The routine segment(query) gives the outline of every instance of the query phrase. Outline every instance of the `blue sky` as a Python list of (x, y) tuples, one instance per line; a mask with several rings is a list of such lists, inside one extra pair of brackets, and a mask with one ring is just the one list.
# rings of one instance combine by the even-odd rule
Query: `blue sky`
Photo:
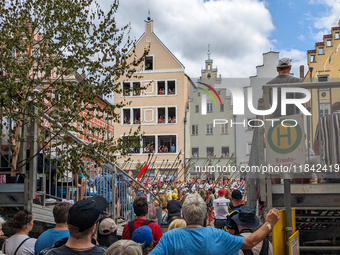
[[(123, 25), (127, 23), (131, 24), (131, 37), (138, 39), (144, 31), (144, 22), (150, 9), (151, 17), (154, 21), (154, 32), (172, 52), (184, 65), (187, 73), (192, 77), (198, 77), (207, 57), (207, 48), (210, 43), (211, 56), (215, 65), (224, 78), (233, 77), (248, 77), (256, 74), (256, 66), (264, 64), (262, 54), (271, 50), (280, 51), (280, 57), (289, 57), (293, 59), (293, 71), (297, 76), (299, 66), (304, 64), (307, 71), (306, 51), (315, 48), (315, 43), (322, 40), (322, 35), (330, 33), (332, 26), (337, 26), (340, 18), (340, 0), (302, 0), (294, 1), (276, 0), (272, 1), (248, 0), (220, 0), (216, 1), (198, 0), (125, 0), (120, 2), (116, 18), (118, 24)], [(107, 5), (107, 1), (101, 0), (103, 5)]]

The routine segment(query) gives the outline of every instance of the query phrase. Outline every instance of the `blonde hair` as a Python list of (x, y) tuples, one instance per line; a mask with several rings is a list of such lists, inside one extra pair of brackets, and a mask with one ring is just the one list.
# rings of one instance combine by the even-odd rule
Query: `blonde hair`
[(111, 245), (105, 252), (104, 255), (143, 255), (142, 246), (141, 244), (137, 244), (137, 243), (131, 240), (119, 240)]
[(187, 225), (186, 221), (182, 219), (174, 219), (176, 220), (172, 221), (168, 228), (168, 231), (176, 228), (186, 227)]

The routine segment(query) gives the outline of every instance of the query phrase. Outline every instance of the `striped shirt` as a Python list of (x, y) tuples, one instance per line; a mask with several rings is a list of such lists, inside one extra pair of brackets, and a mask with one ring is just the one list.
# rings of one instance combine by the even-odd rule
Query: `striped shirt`
[[(322, 155), (322, 163), (325, 163), (326, 165), (335, 164), (340, 164), (340, 113), (332, 113), (334, 114), (325, 116), (320, 119), (316, 129), (315, 136), (315, 140), (319, 140), (319, 147), (320, 155)], [(333, 124), (332, 129), (334, 130), (333, 135), (333, 145), (331, 142), (331, 131), (332, 133), (331, 126), (331, 115), (333, 120)], [(334, 160), (331, 160), (331, 151), (332, 149), (334, 152), (335, 163)]]

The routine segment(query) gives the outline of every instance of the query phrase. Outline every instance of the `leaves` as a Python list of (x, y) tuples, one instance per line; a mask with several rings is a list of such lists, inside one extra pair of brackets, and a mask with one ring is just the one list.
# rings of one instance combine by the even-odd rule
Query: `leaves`
[[(67, 169), (75, 172), (84, 171), (85, 167), (83, 159), (87, 158), (97, 163), (103, 162), (103, 156), (111, 161), (115, 161), (116, 157), (123, 149), (119, 139), (115, 141), (113, 137), (108, 137), (108, 131), (113, 122), (119, 122), (121, 108), (129, 102), (116, 102), (112, 106), (100, 96), (115, 93), (121, 93), (120, 83), (114, 82), (123, 76), (128, 78), (133, 76), (136, 67), (140, 64), (147, 52), (138, 58), (132, 54), (135, 60), (131, 63), (127, 63), (128, 55), (135, 42), (129, 38), (129, 25), (118, 27), (115, 20), (115, 14), (118, 7), (118, 1), (113, 1), (109, 10), (103, 10), (95, 0), (28, 0), (22, 1), (16, 0), (8, 3), (0, 2), (0, 60), (0, 102), (4, 118), (27, 126), (35, 120), (40, 126), (48, 120), (48, 130), (40, 129), (41, 133), (38, 139), (41, 148), (46, 148), (48, 143), (63, 158), (60, 162), (62, 169)], [(9, 129), (8, 141), (15, 148), (19, 148), (26, 138), (19, 135), (18, 128)], [(73, 139), (63, 140), (62, 138), (66, 131), (76, 135), (87, 143), (79, 143)], [(139, 130), (129, 135), (136, 136)], [(48, 149), (43, 151), (48, 155)], [(79, 74), (84, 73), (86, 78)], [(50, 118), (44, 117), (46, 113)]]

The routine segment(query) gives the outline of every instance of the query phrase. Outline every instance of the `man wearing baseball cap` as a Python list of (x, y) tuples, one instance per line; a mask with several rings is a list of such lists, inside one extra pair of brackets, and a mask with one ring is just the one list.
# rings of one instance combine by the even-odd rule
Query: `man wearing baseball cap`
[(237, 226), (233, 219), (234, 216), (239, 213), (240, 208), (245, 205), (242, 202), (242, 195), (240, 191), (238, 190), (233, 190), (232, 194), (231, 195), (231, 200), (233, 204), (233, 207), (230, 213), (228, 214), (226, 222), (226, 231), (233, 235), (238, 235), (239, 233)]
[(96, 246), (91, 242), (92, 236), (95, 232), (97, 223), (99, 220), (101, 215), (105, 210), (107, 206), (107, 202), (106, 199), (100, 196), (93, 196), (92, 198), (86, 199), (81, 200), (77, 202), (69, 209), (67, 222), (69, 230), (69, 237), (64, 245), (58, 247), (54, 246), (54, 247), (46, 251), (46, 249), (39, 254), (57, 255), (61, 255), (76, 254), (80, 253), (83, 254), (100, 255), (104, 254), (105, 250), (104, 248)]
[[(233, 219), (237, 225), (238, 229), (240, 232), (240, 236), (242, 236), (245, 238), (249, 237), (253, 232), (253, 230), (259, 226), (259, 221), (255, 214), (255, 210), (247, 206), (244, 206), (240, 208), (239, 213), (234, 216)], [(240, 250), (239, 255), (245, 255), (249, 254), (254, 255), (258, 255), (262, 254), (267, 255), (272, 255), (273, 253), (273, 249), (272, 244), (268, 241), (269, 240), (265, 238), (260, 242), (256, 245), (250, 250)], [(268, 226), (269, 229), (271, 229), (271, 226)]]
[(225, 225), (228, 214), (228, 206), (230, 202), (230, 200), (225, 198), (225, 191), (224, 189), (220, 189), (218, 192), (218, 198), (213, 200), (214, 213), (215, 215), (214, 224), (215, 228), (222, 229), (224, 230), (225, 229)]
[[(299, 83), (302, 81), (298, 78), (296, 78), (291, 75), (290, 76), (291, 67), (292, 67), (290, 58), (281, 58), (278, 63), (277, 68), (278, 76), (268, 82), (267, 84), (280, 84), (295, 83)], [(277, 105), (276, 109), (272, 115), (272, 118), (277, 117), (281, 117), (281, 91), (282, 90), (278, 89), (278, 98)], [(295, 105), (289, 104), (286, 107), (286, 115), (292, 115), (296, 113), (299, 113), (299, 110)], [(302, 98), (306, 97), (303, 94), (299, 93), (287, 93), (286, 97), (291, 99), (292, 98)], [(272, 103), (272, 93), (270, 90), (270, 103)]]

